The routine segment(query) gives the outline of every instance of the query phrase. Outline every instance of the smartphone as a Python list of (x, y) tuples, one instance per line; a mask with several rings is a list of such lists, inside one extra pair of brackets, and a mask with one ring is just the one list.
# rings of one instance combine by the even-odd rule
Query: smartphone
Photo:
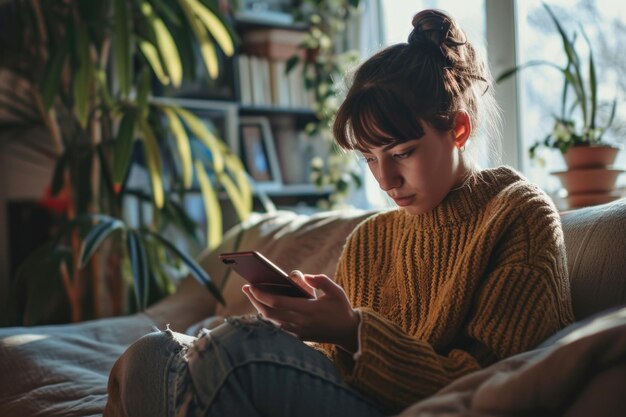
[(226, 253), (219, 254), (219, 257), (224, 264), (231, 268), (242, 277), (252, 284), (264, 290), (275, 294), (288, 296), (301, 297), (313, 299), (315, 295), (314, 289), (298, 278), (293, 278), (257, 251), (246, 251), (242, 252)]

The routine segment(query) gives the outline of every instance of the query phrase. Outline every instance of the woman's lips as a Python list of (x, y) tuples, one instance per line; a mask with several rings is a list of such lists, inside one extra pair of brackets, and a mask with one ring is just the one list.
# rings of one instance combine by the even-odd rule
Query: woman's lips
[(410, 205), (413, 201), (414, 200), (414, 196), (412, 194), (411, 196), (399, 197), (392, 197), (397, 206), (404, 207)]

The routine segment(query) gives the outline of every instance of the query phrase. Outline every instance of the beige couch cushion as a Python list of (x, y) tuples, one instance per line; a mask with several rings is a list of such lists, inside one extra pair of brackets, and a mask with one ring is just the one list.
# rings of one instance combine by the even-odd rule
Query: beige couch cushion
[(563, 213), (562, 219), (570, 276), (574, 312), (577, 320), (608, 308), (626, 304), (626, 199), (622, 199), (609, 204)]
[(222, 282), (223, 294), (228, 303), (226, 306), (218, 305), (215, 312), (216, 315), (225, 316), (251, 313), (255, 311), (241, 290), (244, 280), (223, 265), (217, 256), (222, 252), (258, 250), (287, 273), (296, 268), (306, 273), (322, 273), (333, 277), (338, 259), (347, 237), (358, 224), (374, 212), (358, 210), (345, 210), (325, 212), (312, 215), (299, 215), (292, 212), (283, 211), (272, 214), (256, 215), (243, 225), (232, 230), (219, 248), (200, 257), (200, 263), (212, 277)]

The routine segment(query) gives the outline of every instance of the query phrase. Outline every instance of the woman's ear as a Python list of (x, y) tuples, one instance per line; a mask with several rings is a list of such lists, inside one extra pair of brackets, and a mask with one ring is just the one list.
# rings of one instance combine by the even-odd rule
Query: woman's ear
[(455, 117), (454, 129), (454, 139), (455, 145), (458, 149), (462, 149), (467, 141), (472, 131), (471, 119), (466, 111), (462, 110), (457, 113)]

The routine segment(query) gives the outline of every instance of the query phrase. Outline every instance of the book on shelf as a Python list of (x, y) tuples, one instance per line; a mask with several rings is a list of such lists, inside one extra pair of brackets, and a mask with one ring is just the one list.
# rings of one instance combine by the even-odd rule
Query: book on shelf
[(243, 105), (248, 105), (248, 106), (253, 104), (252, 95), (252, 85), (250, 67), (249, 56), (245, 54), (241, 54), (238, 56), (239, 78), (240, 100)]
[(302, 63), (297, 64), (288, 74), (285, 73), (286, 67), (286, 61), (280, 60), (270, 60), (266, 58), (252, 55), (243, 54), (239, 55), (239, 79), (242, 105), (263, 107), (270, 106), (281, 108), (304, 109), (313, 107), (313, 90), (306, 90), (303, 71), (304, 67)]
[(285, 73), (286, 65), (285, 61), (269, 61), (270, 75), (270, 80), (272, 95), (272, 105), (283, 108), (287, 108), (291, 107), (289, 88), (287, 77)]
[(252, 104), (258, 106), (264, 106), (272, 104), (271, 103), (269, 73), (269, 63), (266, 58), (250, 55), (249, 57), (251, 81), (252, 85)]
[(287, 75), (287, 80), (289, 88), (290, 103), (292, 108), (301, 108), (306, 107), (306, 93), (303, 75), (303, 65), (299, 62)]

